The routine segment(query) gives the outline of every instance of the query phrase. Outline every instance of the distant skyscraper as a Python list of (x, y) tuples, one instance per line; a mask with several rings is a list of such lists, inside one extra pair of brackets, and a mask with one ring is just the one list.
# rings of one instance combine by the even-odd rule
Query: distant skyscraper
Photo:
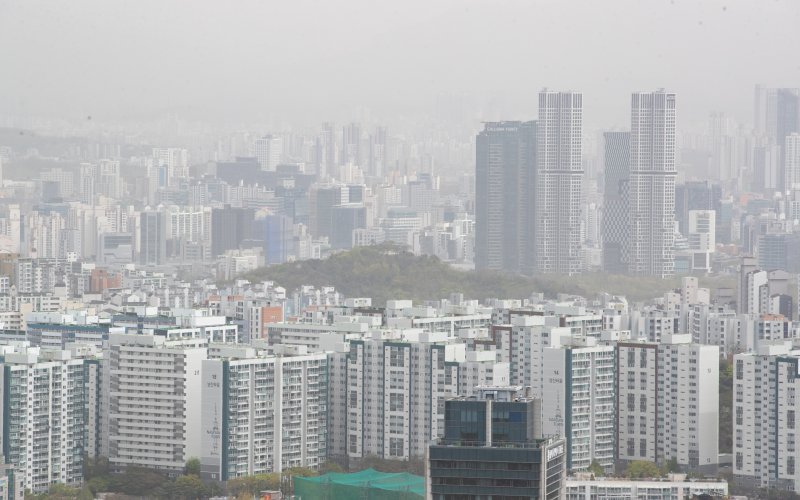
[(340, 160), (340, 164), (343, 165), (352, 164), (357, 166), (361, 166), (362, 160), (360, 144), (361, 138), (361, 129), (359, 124), (355, 123), (351, 123), (351, 124), (343, 128), (342, 145), (342, 154)]
[(226, 206), (220, 209), (216, 208), (212, 210), (211, 235), (212, 233), (212, 256), (215, 257), (222, 254), (227, 250), (238, 249), (243, 240), (248, 239), (252, 236), (254, 213), (253, 209), (239, 208), (234, 208)]
[(539, 93), (539, 119), (537, 123), (537, 159), (535, 199), (535, 234), (537, 271), (544, 273), (576, 274), (582, 270), (580, 225), (584, 174), (582, 162), (582, 94), (574, 92), (553, 92), (545, 90)]
[(632, 97), (630, 155), (629, 210), (629, 269), (632, 274), (665, 277), (673, 276), (674, 270), (674, 260), (675, 156), (675, 94), (661, 90), (655, 92), (634, 93)]
[(626, 132), (604, 132), (605, 148), (604, 211), (603, 224), (603, 253), (604, 271), (621, 275), (627, 272), (628, 232), (628, 190), (630, 170), (629, 161), (630, 133)]
[(785, 138), (784, 149), (784, 175), (785, 177), (784, 190), (787, 191), (800, 188), (800, 134), (793, 133)]
[(268, 135), (255, 141), (253, 149), (254, 155), (257, 159), (263, 171), (275, 171), (277, 166), (281, 160), (283, 152), (283, 142), (281, 137), (272, 135)]
[(505, 270), (509, 272), (529, 274), (533, 270), (535, 249), (533, 236), (534, 228), (533, 212), (534, 186), (536, 159), (536, 122), (498, 122), (486, 123), (483, 131), (476, 138), (476, 250), (475, 261), (477, 269)]
[(156, 211), (145, 211), (141, 213), (140, 222), (140, 263), (146, 265), (157, 265), (165, 263), (166, 257), (166, 218), (165, 213)]
[(377, 127), (374, 134), (370, 138), (369, 166), (368, 175), (380, 178), (386, 173), (387, 133), (386, 127)]

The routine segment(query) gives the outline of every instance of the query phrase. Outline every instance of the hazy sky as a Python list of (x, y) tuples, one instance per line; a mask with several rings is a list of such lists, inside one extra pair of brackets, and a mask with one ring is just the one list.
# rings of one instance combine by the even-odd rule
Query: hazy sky
[(465, 94), (478, 107), (482, 103), (511, 118), (535, 117), (535, 93), (542, 87), (583, 90), (587, 125), (627, 125), (630, 91), (665, 87), (679, 93), (679, 116), (684, 122), (702, 120), (710, 110), (723, 109), (750, 121), (754, 83), (800, 87), (800, 0), (682, 0), (480, 1), (458, 0), (294, 0), (288, 1), (190, 0), (0, 0), (0, 114), (35, 114), (77, 118), (89, 114), (102, 118), (149, 118), (169, 111), (204, 118), (250, 119), (261, 116), (317, 121), (349, 117), (358, 106), (368, 107), (378, 118), (425, 113), (441, 93)]

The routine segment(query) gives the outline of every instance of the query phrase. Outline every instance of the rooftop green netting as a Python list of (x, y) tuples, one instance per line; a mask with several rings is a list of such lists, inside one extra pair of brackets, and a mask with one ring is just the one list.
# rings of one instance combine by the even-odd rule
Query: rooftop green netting
[(384, 473), (369, 468), (355, 473), (330, 473), (315, 477), (294, 477), (294, 494), (301, 500), (418, 500), (424, 498), (424, 477), (403, 473)]

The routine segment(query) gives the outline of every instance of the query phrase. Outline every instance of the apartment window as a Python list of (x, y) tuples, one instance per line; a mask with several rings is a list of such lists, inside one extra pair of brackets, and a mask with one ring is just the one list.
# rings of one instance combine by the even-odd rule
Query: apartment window
[(790, 430), (795, 428), (795, 411), (793, 410), (788, 410), (787, 413), (787, 426)]
[(404, 456), (404, 438), (390, 438), (389, 453), (390, 456), (399, 457)]
[(404, 411), (404, 394), (400, 393), (394, 393), (390, 395), (390, 411)]
[(349, 407), (352, 408), (356, 408), (358, 404), (358, 391), (353, 390), (355, 391), (350, 391), (349, 396)]
[(788, 456), (787, 459), (787, 474), (791, 476), (795, 474), (795, 461), (793, 456)]
[(743, 380), (743, 360), (737, 360), (736, 363), (736, 376), (737, 380)]
[(647, 454), (647, 440), (645, 439), (640, 439), (640, 456), (644, 458)]
[(647, 366), (647, 351), (643, 348), (640, 353), (640, 368), (646, 368)]
[(647, 410), (647, 397), (644, 395), (640, 395), (640, 412), (646, 412)]
[(353, 434), (352, 434), (350, 435), (349, 436), (349, 447), (350, 453), (357, 453), (357, 436)]
[(628, 456), (634, 456), (635, 454), (635, 439), (631, 438), (627, 440), (627, 452)]
[(742, 452), (737, 452), (735, 461), (736, 463), (735, 465), (737, 470), (739, 470), (743, 468), (743, 456)]
[(628, 394), (628, 401), (627, 405), (628, 407), (628, 411), (632, 412), (635, 411), (635, 394)]
[(627, 352), (628, 367), (631, 368), (635, 367), (635, 351), (631, 350)]
[(743, 409), (741, 406), (737, 406), (736, 409), (736, 424), (738, 425), (742, 425), (743, 423)]

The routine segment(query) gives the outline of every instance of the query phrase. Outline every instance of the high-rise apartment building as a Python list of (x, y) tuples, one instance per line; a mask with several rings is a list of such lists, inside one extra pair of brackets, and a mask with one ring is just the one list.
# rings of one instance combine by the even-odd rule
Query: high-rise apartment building
[(800, 450), (797, 446), (797, 417), (800, 413), (800, 398), (795, 397), (800, 390), (800, 351), (791, 350), (791, 342), (782, 341), (759, 346), (756, 352), (743, 353), (734, 355), (733, 378), (733, 473), (736, 481), (757, 488), (774, 488), (800, 492)]
[(317, 468), (325, 460), (327, 447), (327, 357), (325, 353), (305, 355), (267, 356), (259, 355), (252, 347), (238, 346), (219, 347), (214, 359), (203, 360), (202, 442), (201, 469), (204, 476), (211, 480), (224, 481), (242, 476), (278, 472), (294, 467)]
[(3, 393), (3, 410), (0, 414), (3, 430), (2, 452), (5, 458), (16, 467), (25, 488), (35, 492), (46, 492), (53, 483), (79, 485), (83, 480), (83, 455), (96, 456), (99, 407), (98, 403), (98, 362), (75, 356), (69, 351), (7, 346), (3, 348), (3, 355), (0, 367), (0, 389)]
[(559, 347), (548, 347), (543, 350), (543, 374), (540, 392), (534, 389), (534, 395), (541, 397), (548, 410), (542, 421), (543, 434), (565, 436), (567, 446), (566, 467), (568, 471), (586, 471), (594, 461), (608, 471), (614, 470), (616, 441), (616, 397), (616, 355), (614, 346), (597, 346), (592, 339), (586, 343)]
[(102, 404), (107, 410), (103, 415), (103, 438), (102, 455), (108, 457), (112, 470), (123, 470), (128, 466), (152, 468), (171, 475), (181, 474), (188, 459), (201, 456), (201, 402), (203, 391), (201, 384), (202, 361), (206, 358), (206, 339), (195, 339), (189, 344), (181, 340), (171, 341), (160, 335), (120, 334), (109, 335), (107, 355), (102, 361)]
[(603, 267), (606, 272), (617, 274), (626, 274), (628, 269), (627, 261), (628, 245), (628, 196), (630, 169), (629, 162), (630, 132), (605, 132), (604, 137), (604, 155), (605, 163), (603, 229)]
[(582, 271), (583, 265), (581, 250), (581, 209), (583, 202), (583, 189), (584, 173), (582, 161), (582, 94), (575, 92), (556, 92), (544, 90), (539, 95), (539, 113), (536, 131), (535, 228), (535, 250), (538, 273), (576, 274)]
[(719, 346), (692, 344), (690, 334), (662, 336), (661, 343), (623, 342), (617, 344), (617, 451), (619, 468), (631, 461), (642, 460), (663, 464), (673, 460), (682, 468), (715, 474), (718, 466), (719, 398)]
[(675, 94), (661, 90), (654, 92), (633, 93), (631, 105), (630, 169), (629, 194), (629, 271), (636, 275), (667, 277), (674, 275), (674, 232), (675, 182), (676, 173), (675, 162)]
[(484, 129), (476, 138), (476, 216), (475, 263), (477, 269), (502, 270), (509, 272), (529, 274), (533, 271), (535, 262), (534, 218), (534, 207), (536, 163), (536, 122), (498, 122), (486, 123)]
[(212, 258), (224, 254), (226, 250), (238, 249), (243, 240), (251, 238), (253, 227), (254, 217), (254, 213), (253, 209), (232, 207), (227, 205), (223, 208), (213, 208), (211, 216), (211, 237)]
[[(329, 414), (330, 454), (357, 460), (372, 455), (388, 459), (408, 460), (413, 457), (423, 457), (430, 440), (442, 436), (445, 398), (456, 396), (458, 384), (458, 369), (455, 364), (446, 362), (446, 334), (419, 334), (419, 338), (414, 341), (385, 340), (379, 339), (351, 340), (349, 352), (331, 354), (329, 370), (331, 392)], [(433, 337), (440, 341), (432, 342)]]

